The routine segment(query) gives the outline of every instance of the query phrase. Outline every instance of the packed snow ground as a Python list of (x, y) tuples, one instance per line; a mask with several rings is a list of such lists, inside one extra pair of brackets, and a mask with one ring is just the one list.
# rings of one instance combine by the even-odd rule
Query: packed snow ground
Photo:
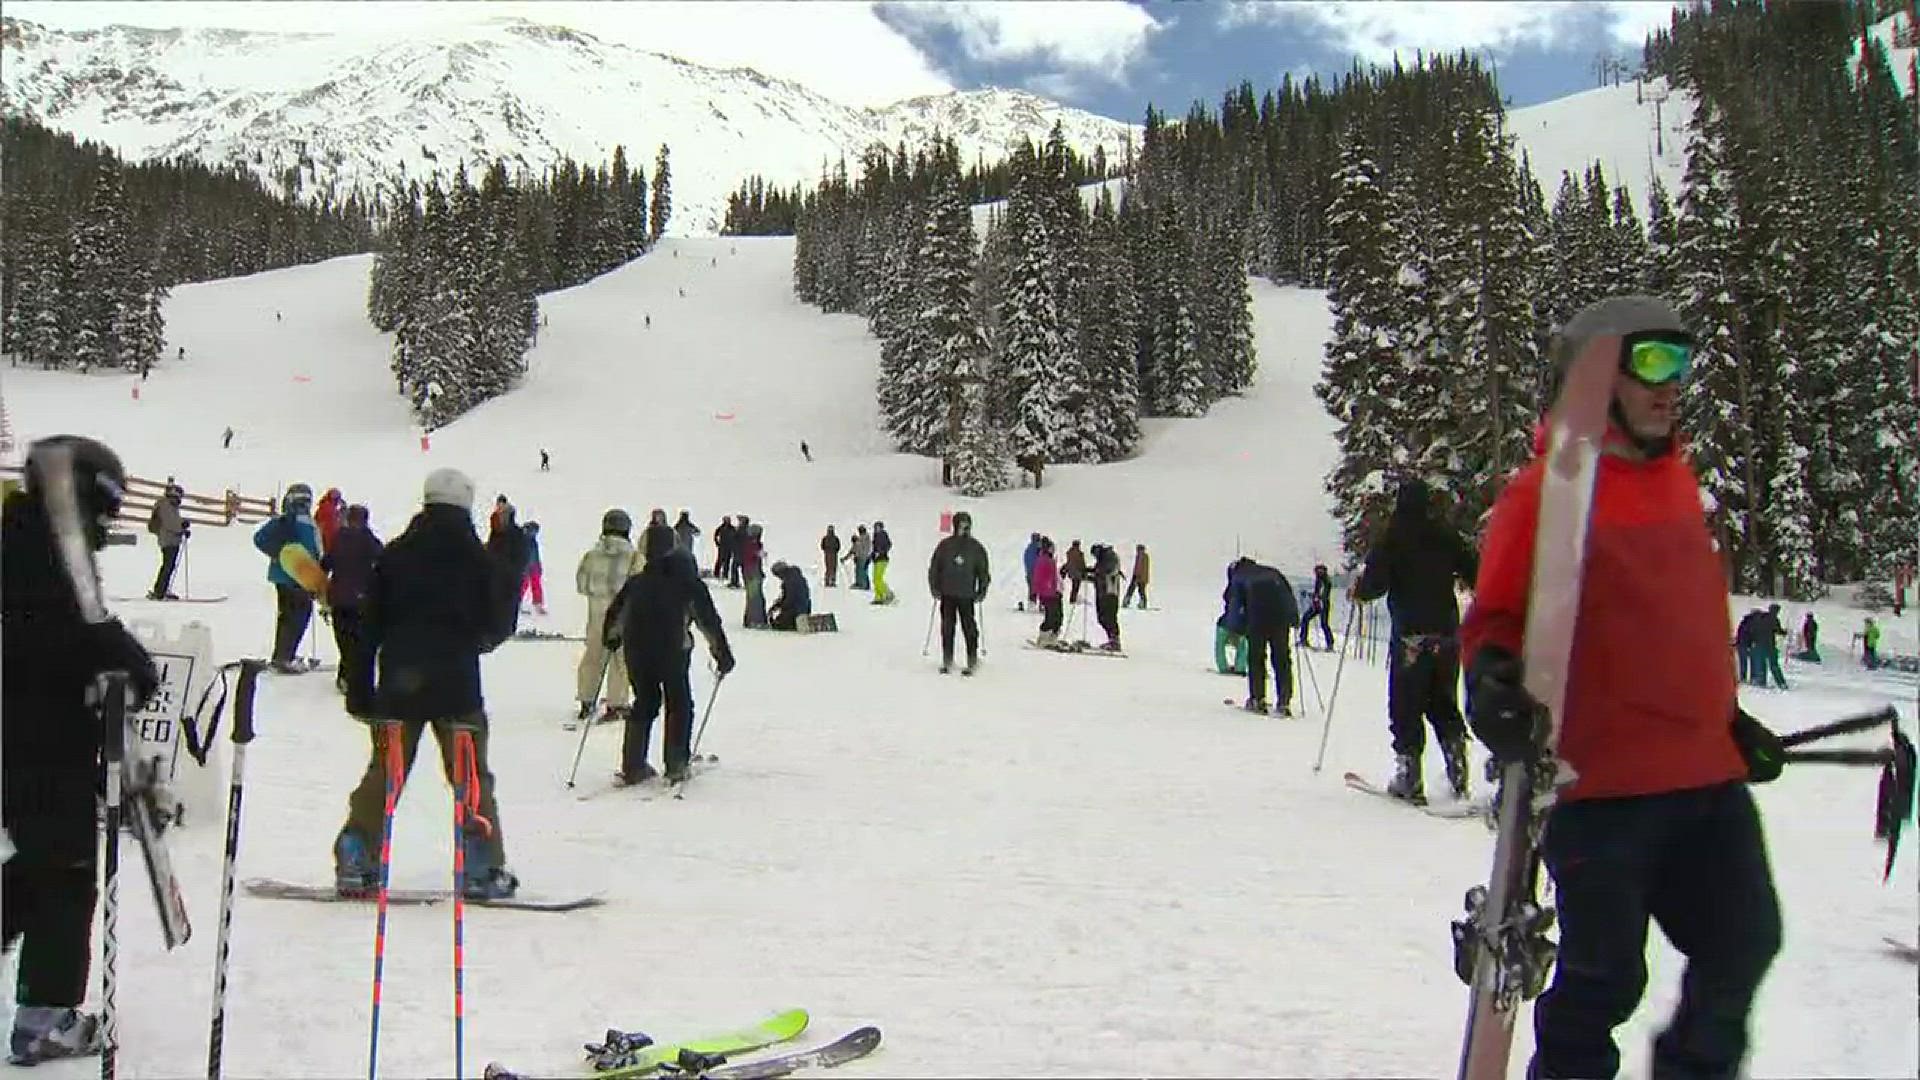
[[(365, 258), (179, 289), (168, 307), (171, 342), (188, 350), (132, 394), (133, 379), (4, 370), (4, 397), (18, 437), (76, 430), (108, 437), (139, 474), (265, 494), (297, 479), (369, 504), (381, 536), (402, 529), (429, 468), (456, 464), (540, 523), (552, 617), (526, 623), (578, 634), (583, 609), (570, 575), (606, 507), (689, 509), (704, 529), (743, 510), (766, 525), (769, 555), (809, 565), (819, 608), (839, 614), (840, 635), (804, 637), (732, 631), (741, 666), (719, 695), (705, 747), (723, 758), (680, 802), (566, 792), (576, 645), (512, 642), (484, 661), (508, 857), (530, 893), (604, 892), (607, 906), (570, 915), (467, 911), (467, 1069), (491, 1059), (554, 1076), (583, 1070), (577, 1047), (609, 1025), (687, 1036), (797, 1004), (814, 1012), (812, 1039), (877, 1022), (887, 1041), (845, 1075), (1443, 1075), (1453, 1071), (1467, 995), (1452, 973), (1448, 923), (1490, 860), (1491, 835), (1476, 822), (1438, 820), (1345, 789), (1343, 770), (1385, 775), (1384, 670), (1314, 652), (1301, 719), (1256, 719), (1220, 705), (1245, 685), (1209, 672), (1222, 568), (1241, 549), (1296, 574), (1336, 553), (1319, 481), (1333, 456), (1329, 422), (1310, 393), (1329, 317), (1318, 294), (1255, 285), (1261, 372), (1254, 390), (1197, 421), (1150, 422), (1140, 456), (1122, 465), (1050, 470), (1047, 485), (971, 504), (998, 579), (986, 609), (987, 663), (977, 678), (941, 677), (921, 651), (929, 620), (923, 569), (947, 497), (931, 462), (891, 454), (874, 428), (874, 346), (857, 317), (820, 315), (791, 299), (789, 240), (674, 241), (642, 262), (542, 302), (549, 319), (524, 388), (418, 444), (364, 311)], [(1882, 935), (1912, 939), (1916, 920), (1914, 855), (1883, 886), (1872, 832), (1873, 771), (1810, 767), (1760, 791), (1787, 921), (1786, 948), (1760, 995), (1754, 1076), (1915, 1075), (1914, 968), (1883, 955)], [(232, 1076), (339, 1077), (364, 1070), (374, 908), (273, 902), (241, 896), (236, 914), (226, 1065)], [(331, 842), (366, 758), (366, 739), (322, 675), (268, 680), (249, 766), (240, 875), (328, 881)], [(135, 868), (122, 883), (122, 1068), (131, 1078), (194, 1075), (203, 1067), (223, 832), (209, 819), (174, 834), (196, 936), (167, 955)], [(1154, 552), (1154, 610), (1123, 615), (1129, 659), (1060, 656), (1019, 647), (1035, 623), (1017, 612), (1019, 548), (1034, 530)], [(380, 1058), (391, 1077), (451, 1072), (450, 907), (391, 912)], [(207, 622), (222, 660), (265, 650), (273, 616), (262, 560), (241, 529), (201, 529), (190, 547), (191, 595), (231, 597), (214, 605), (121, 604), (128, 619)], [(1912, 680), (1867, 679), (1832, 645), (1829, 664), (1790, 693), (1749, 691), (1749, 707), (1784, 730), (1895, 700), (1911, 722)], [(429, 887), (450, 881), (450, 798), (426, 756), (397, 815), (394, 884)], [(818, 589), (818, 536), (880, 518), (895, 536), (897, 607), (868, 607), (865, 593)], [(1645, 1045), (1676, 999), (1679, 959), (1655, 943), (1648, 1001), (1622, 1033), (1631, 1075), (1645, 1076)], [(103, 558), (110, 593), (144, 593), (157, 557), (147, 540)], [(615, 764), (617, 729), (591, 733), (582, 788), (602, 785)], [(1340, 685), (1325, 772), (1310, 769), (1322, 727), (1316, 697)], [(739, 625), (741, 593), (719, 593), (731, 629)], [(92, 1074), (83, 1062), (40, 1070), (51, 1078)], [(1520, 1076), (1530, 1041), (1523, 1023), (1512, 1075)]]

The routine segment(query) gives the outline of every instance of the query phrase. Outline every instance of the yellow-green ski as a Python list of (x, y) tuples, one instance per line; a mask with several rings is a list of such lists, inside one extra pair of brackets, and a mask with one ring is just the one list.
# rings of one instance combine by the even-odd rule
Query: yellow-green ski
[[(803, 1009), (791, 1009), (773, 1015), (754, 1025), (723, 1034), (676, 1042), (654, 1044), (641, 1050), (633, 1063), (613, 1069), (591, 1073), (598, 1080), (623, 1080), (646, 1076), (675, 1061), (684, 1049), (698, 1053), (730, 1055), (750, 1052), (794, 1039), (806, 1030), (811, 1016)], [(484, 1074), (485, 1080), (524, 1080), (525, 1074), (516, 1073), (496, 1062), (488, 1064)]]

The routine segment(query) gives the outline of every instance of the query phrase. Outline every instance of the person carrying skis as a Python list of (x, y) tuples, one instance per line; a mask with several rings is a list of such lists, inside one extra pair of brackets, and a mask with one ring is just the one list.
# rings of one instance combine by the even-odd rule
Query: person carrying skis
[(830, 524), (820, 542), (820, 547), (823, 557), (824, 587), (831, 588), (836, 587), (837, 573), (840, 562), (841, 541)]
[(872, 555), (872, 539), (865, 524), (859, 524), (850, 545), (850, 552), (847, 558), (854, 564), (854, 579), (851, 589), (866, 591), (871, 588), (869, 573)]
[(1042, 537), (1040, 551), (1035, 561), (1033, 575), (1033, 588), (1043, 614), (1036, 643), (1044, 647), (1055, 647), (1059, 641), (1059, 632), (1063, 623), (1062, 588), (1054, 545), (1050, 538)]
[(535, 614), (544, 616), (548, 613), (544, 601), (543, 568), (539, 543), (540, 525), (536, 522), (528, 522), (522, 529), (525, 541), (526, 552), (525, 561), (526, 569), (519, 588), (516, 602), (523, 602), (530, 593)]
[(1067, 602), (1078, 605), (1081, 588), (1089, 573), (1086, 556), (1081, 547), (1081, 541), (1077, 539), (1071, 541), (1065, 556), (1063, 572), (1069, 584), (1070, 590)]
[(687, 779), (691, 756), (693, 703), (688, 670), (695, 628), (701, 631), (722, 680), (735, 669), (735, 660), (709, 589), (699, 578), (693, 561), (669, 557), (675, 542), (671, 529), (650, 527), (643, 534), (646, 568), (626, 581), (607, 610), (605, 625), (593, 632), (599, 642), (622, 653), (638, 704), (626, 722), (616, 783), (627, 786), (658, 775), (647, 762), (652, 724), (664, 705), (666, 726), (663, 756), (667, 780), (677, 782)]
[(1388, 709), (1396, 767), (1389, 794), (1419, 804), (1425, 803), (1422, 761), (1425, 739), (1422, 717), (1432, 726), (1440, 743), (1449, 786), (1456, 800), (1468, 798), (1466, 728), (1457, 701), (1459, 611), (1454, 582), (1472, 582), (1477, 569), (1475, 553), (1453, 530), (1433, 518), (1432, 493), (1424, 481), (1413, 477), (1402, 482), (1384, 536), (1368, 555), (1353, 589), (1354, 599), (1364, 602), (1386, 596), (1391, 623)]
[(716, 549), (713, 577), (721, 583), (727, 583), (731, 577), (734, 558), (736, 530), (731, 517), (723, 517), (722, 522), (717, 526), (713, 535)]
[(1314, 580), (1307, 611), (1301, 616), (1298, 641), (1301, 645), (1310, 648), (1309, 639), (1312, 622), (1317, 618), (1325, 639), (1327, 651), (1333, 651), (1333, 640), (1329, 620), (1333, 591), (1333, 585), (1328, 568), (1323, 564), (1316, 564), (1314, 568)]
[(148, 598), (152, 600), (179, 600), (179, 596), (171, 592), (171, 581), (177, 566), (182, 545), (190, 539), (191, 525), (182, 514), (184, 491), (178, 484), (169, 483), (162, 497), (155, 502), (147, 522), (147, 531), (156, 537), (161, 550), (161, 562)]
[(282, 674), (301, 674), (309, 669), (296, 662), (296, 656), (312, 617), (314, 596), (286, 567), (281, 553), (290, 545), (298, 545), (317, 566), (321, 556), (319, 536), (311, 517), (312, 489), (304, 483), (294, 483), (283, 495), (279, 515), (262, 524), (253, 537), (254, 546), (269, 558), (268, 580), (275, 587), (277, 614), (271, 662), (272, 671)]
[(1122, 606), (1129, 606), (1136, 593), (1140, 600), (1140, 609), (1145, 610), (1148, 605), (1148, 595), (1147, 590), (1150, 578), (1150, 557), (1144, 544), (1137, 544), (1132, 573), (1129, 579), (1126, 592), (1122, 599)]
[(801, 569), (783, 561), (777, 561), (771, 568), (773, 575), (780, 583), (780, 593), (768, 610), (768, 621), (771, 629), (779, 631), (792, 631), (797, 629), (799, 618), (811, 614), (810, 588)]
[(689, 510), (682, 509), (673, 527), (676, 539), (676, 549), (693, 555), (696, 550), (697, 539), (701, 534), (701, 530), (691, 520)]
[[(1549, 357), (1560, 373), (1595, 350), (1619, 360), (1588, 519), (1583, 580), (1572, 584), (1578, 602), (1555, 753), (1575, 774), (1548, 811), (1539, 853), (1553, 881), (1560, 937), (1553, 983), (1534, 1007), (1535, 1051), (1529, 1077), (1613, 1078), (1621, 1065), (1612, 1031), (1634, 1013), (1645, 991), (1649, 918), (1687, 959), (1678, 1007), (1652, 1046), (1651, 1076), (1732, 1077), (1742, 1072), (1754, 995), (1781, 945), (1781, 918), (1759, 814), (1746, 784), (1777, 778), (1783, 759), (1778, 739), (1740, 709), (1725, 649), (1730, 636), (1728, 587), (1710, 537), (1693, 467), (1678, 440), (1676, 407), (1695, 349), (1677, 311), (1654, 297), (1615, 297), (1582, 309), (1556, 334)], [(1522, 662), (1545, 466), (1543, 428), (1533, 461), (1516, 473), (1496, 500), (1484, 536), (1475, 598), (1461, 632), (1467, 658), (1473, 730), (1500, 762), (1531, 761), (1543, 753), (1537, 702), (1525, 687)], [(1649, 649), (1648, 627), (1658, 627), (1658, 647)]]
[(320, 545), (322, 553), (330, 549), (341, 524), (346, 504), (343, 496), (338, 488), (329, 488), (315, 507), (313, 517), (320, 540)]
[(930, 559), (928, 571), (929, 588), (939, 605), (942, 655), (941, 674), (950, 672), (953, 664), (956, 620), (964, 635), (967, 658), (962, 674), (972, 674), (978, 666), (979, 629), (975, 607), (986, 595), (990, 582), (988, 556), (982, 544), (971, 534), (972, 520), (970, 513), (959, 510), (952, 517), (953, 532), (938, 543)]
[(1104, 651), (1117, 652), (1121, 651), (1119, 614), (1124, 578), (1117, 553), (1109, 546), (1095, 543), (1090, 550), (1095, 559), (1090, 575), (1092, 580), (1097, 621), (1107, 635), (1107, 641), (1098, 646)]
[(1249, 682), (1249, 695), (1242, 708), (1264, 714), (1269, 710), (1266, 694), (1266, 671), (1271, 665), (1274, 681), (1274, 714), (1284, 717), (1291, 716), (1290, 706), (1293, 681), (1291, 654), (1294, 627), (1299, 621), (1298, 606), (1290, 584), (1280, 570), (1244, 557), (1235, 562), (1229, 585), (1229, 609), (1238, 608), (1229, 618), (1231, 624), (1242, 627), (1246, 640), (1246, 670)]
[(328, 572), (328, 604), (339, 660), (336, 684), (343, 694), (361, 677), (361, 666), (369, 659), (364, 655), (362, 630), (365, 605), (374, 567), (383, 549), (382, 543), (369, 527), (369, 512), (366, 506), (357, 504), (347, 508), (334, 544), (322, 556), (322, 568)]
[(883, 522), (875, 520), (872, 531), (872, 581), (874, 596), (872, 603), (883, 605), (893, 603), (896, 596), (886, 583), (886, 574), (890, 558), (892, 544)]
[(629, 714), (630, 688), (621, 651), (606, 647), (604, 630), (610, 605), (629, 577), (638, 570), (635, 547), (629, 538), (632, 526), (630, 515), (617, 507), (602, 514), (601, 533), (594, 546), (580, 558), (576, 571), (576, 591), (587, 599), (587, 614), (584, 631), (585, 645), (575, 674), (579, 720), (589, 720), (605, 684), (605, 717), (612, 720)]
[[(96, 556), (122, 506), (128, 477), (116, 453), (95, 440), (67, 434), (37, 441), (29, 448), (22, 485), (9, 493), (0, 512), (0, 714), (0, 805), (13, 852), (0, 869), (0, 899), (6, 951), (19, 950), (9, 1061), (19, 1066), (100, 1052), (99, 1017), (82, 1011), (90, 976), (100, 829), (96, 803), (102, 780), (102, 723), (93, 701), (100, 676), (117, 671), (129, 676), (129, 711), (138, 711), (159, 686), (160, 675), (146, 649), (119, 622), (100, 611)], [(74, 537), (85, 563), (76, 566), (62, 555), (62, 537)]]
[(1031, 606), (1037, 606), (1038, 598), (1035, 589), (1034, 575), (1036, 562), (1041, 548), (1042, 538), (1038, 532), (1033, 532), (1022, 554), (1023, 571), (1027, 589), (1026, 599), (1017, 605), (1017, 610), (1025, 611)]
[[(513, 635), (518, 609), (514, 594), (525, 567), (490, 555), (477, 536), (473, 520), (474, 483), (461, 471), (442, 467), (425, 478), (421, 510), (376, 560), (363, 611), (362, 649), (371, 662), (360, 666), (346, 696), (349, 714), (370, 721), (370, 757), (362, 777), (348, 800), (348, 816), (334, 843), (336, 889), (345, 896), (362, 896), (379, 886), (378, 858), (388, 781), (385, 739), (400, 739), (402, 785), (409, 774), (424, 730), (431, 727), (449, 784), (472, 799), (467, 830), (459, 839), (465, 857), (465, 897), (477, 900), (508, 898), (518, 889), (518, 879), (507, 869), (493, 775), (488, 764), (488, 724), (482, 692), (480, 658)], [(468, 764), (456, 759), (459, 733), (470, 735), (474, 755)]]

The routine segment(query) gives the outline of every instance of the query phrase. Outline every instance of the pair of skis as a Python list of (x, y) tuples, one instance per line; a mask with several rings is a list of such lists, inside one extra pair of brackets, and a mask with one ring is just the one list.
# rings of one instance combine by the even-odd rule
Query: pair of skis
[[(658, 1044), (644, 1034), (608, 1030), (603, 1041), (585, 1047), (599, 1080), (624, 1080), (652, 1076), (686, 1076), (717, 1080), (776, 1080), (806, 1068), (830, 1068), (869, 1055), (882, 1041), (878, 1027), (863, 1026), (831, 1042), (814, 1047), (738, 1063), (729, 1062), (731, 1056), (750, 1053), (796, 1039), (807, 1029), (811, 1018), (805, 1009), (790, 1009), (739, 1030), (678, 1042)], [(529, 1080), (528, 1074), (517, 1073), (496, 1061), (485, 1068), (484, 1080)]]

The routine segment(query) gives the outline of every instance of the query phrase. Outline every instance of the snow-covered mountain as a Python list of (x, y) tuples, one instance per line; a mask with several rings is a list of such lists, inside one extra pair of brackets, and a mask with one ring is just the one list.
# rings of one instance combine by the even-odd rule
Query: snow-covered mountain
[(915, 142), (938, 130), (957, 139), (964, 161), (999, 159), (1022, 135), (1042, 139), (1056, 121), (1082, 152), (1102, 145), (1114, 159), (1136, 127), (1018, 91), (993, 89), (916, 98), (879, 109), (851, 107), (749, 69), (716, 69), (606, 41), (569, 29), (504, 17), (481, 24), (394, 36), (116, 27), (70, 32), (12, 18), (0, 22), (0, 112), (26, 116), (139, 159), (186, 156), (210, 163), (235, 162), (299, 193), (366, 191), (403, 170), (411, 177), (449, 171), (460, 162), (497, 158), (538, 171), (566, 155), (587, 163), (606, 161), (617, 143), (650, 171), (659, 144), (671, 147), (675, 208), (671, 232), (693, 235), (717, 230), (728, 193), (750, 172), (783, 184), (813, 181), (823, 167), (875, 143)]

